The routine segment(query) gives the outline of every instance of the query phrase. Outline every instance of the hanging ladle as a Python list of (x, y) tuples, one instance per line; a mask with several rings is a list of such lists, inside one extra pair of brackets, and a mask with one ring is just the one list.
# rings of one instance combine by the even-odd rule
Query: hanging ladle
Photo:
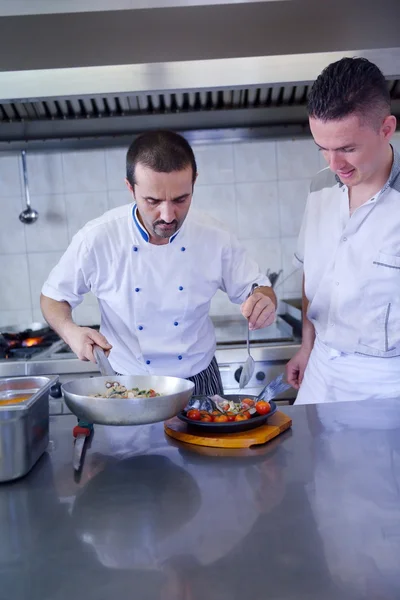
[(29, 191), (28, 182), (26, 162), (26, 152), (23, 150), (21, 153), (24, 184), (26, 203), (26, 207), (19, 216), (20, 221), (25, 224), (31, 224), (37, 221), (39, 215), (37, 211), (31, 207)]

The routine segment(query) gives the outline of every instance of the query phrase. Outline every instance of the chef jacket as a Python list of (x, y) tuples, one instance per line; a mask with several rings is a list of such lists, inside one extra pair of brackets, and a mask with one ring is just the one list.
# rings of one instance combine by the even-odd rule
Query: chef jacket
[(306, 297), (309, 301), (307, 316), (313, 324), (320, 340), (329, 347), (340, 352), (382, 357), (400, 356), (400, 155), (394, 150), (394, 158), (390, 176), (382, 189), (350, 216), (349, 209), (349, 189), (328, 169), (322, 170), (312, 182), (294, 261), (304, 269)]
[(74, 237), (64, 255), (50, 274), (41, 291), (44, 295), (58, 301), (67, 301), (73, 309), (82, 301), (84, 294), (90, 291), (97, 297), (101, 315), (101, 331), (113, 347), (110, 356), (110, 361), (116, 372), (124, 374), (147, 374), (175, 376), (185, 378), (195, 375), (209, 366), (216, 348), (215, 332), (209, 316), (210, 302), (217, 290), (225, 291), (233, 303), (242, 303), (250, 292), (253, 283), (269, 286), (270, 282), (232, 234), (222, 229), (220, 225), (206, 216), (191, 210), (179, 231), (164, 245), (150, 244), (147, 232), (138, 221), (136, 205), (126, 205), (112, 210), (85, 225)]

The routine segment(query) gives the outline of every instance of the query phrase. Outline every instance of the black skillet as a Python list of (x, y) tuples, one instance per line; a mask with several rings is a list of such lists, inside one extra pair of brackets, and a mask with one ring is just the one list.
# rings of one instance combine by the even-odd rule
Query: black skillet
[[(240, 421), (235, 421), (223, 423), (205, 422), (195, 421), (187, 418), (185, 411), (182, 411), (177, 415), (180, 420), (184, 421), (193, 432), (213, 434), (230, 433), (237, 433), (253, 429), (266, 423), (271, 416), (277, 411), (277, 406), (275, 402), (271, 400), (270, 402), (271, 410), (267, 415), (258, 415), (257, 413), (248, 420)], [(239, 403), (246, 398), (253, 400), (256, 400), (256, 396), (241, 394), (243, 395), (224, 395), (223, 398), (229, 401), (233, 401)], [(200, 400), (204, 399), (204, 397), (194, 397)]]

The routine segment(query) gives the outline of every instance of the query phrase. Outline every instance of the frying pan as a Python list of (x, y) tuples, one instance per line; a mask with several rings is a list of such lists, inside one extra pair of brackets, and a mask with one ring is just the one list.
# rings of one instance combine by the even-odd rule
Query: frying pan
[[(166, 420), (178, 414), (187, 404), (193, 394), (194, 384), (187, 380), (173, 377), (146, 375), (120, 376), (116, 375), (102, 349), (95, 347), (94, 352), (96, 361), (103, 376), (73, 380), (63, 384), (62, 389), (67, 407), (81, 420), (89, 423), (107, 425), (140, 425), (153, 423)], [(92, 395), (106, 393), (106, 382), (119, 382), (127, 388), (152, 389), (162, 395), (152, 398), (96, 398)]]

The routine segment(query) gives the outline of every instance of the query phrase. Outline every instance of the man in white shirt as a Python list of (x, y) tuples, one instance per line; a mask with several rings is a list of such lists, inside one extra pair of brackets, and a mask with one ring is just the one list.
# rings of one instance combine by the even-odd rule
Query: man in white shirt
[(362, 58), (345, 58), (328, 66), (317, 79), (311, 91), (308, 104), (310, 128), (315, 141), (330, 166), (318, 174), (311, 185), (295, 259), (304, 268), (303, 291), (303, 336), (301, 348), (287, 366), (287, 379), (298, 391), (296, 404), (376, 398), (400, 397), (400, 157), (389, 143), (396, 129), (396, 119), (390, 112), (390, 95), (383, 75), (377, 66)]
[[(270, 325), (275, 319), (276, 298), (268, 279), (231, 234), (204, 217), (189, 213), (197, 171), (195, 158), (189, 143), (175, 132), (153, 131), (140, 135), (128, 149), (126, 183), (135, 203), (117, 208), (90, 222), (75, 235), (68, 249), (50, 275), (42, 290), (41, 305), (45, 318), (81, 359), (94, 361), (92, 345), (97, 344), (110, 353), (110, 363), (119, 374), (149, 374), (174, 376), (192, 379), (196, 394), (222, 393), (222, 385), (214, 354), (216, 346), (215, 334), (209, 315), (210, 301), (218, 289), (225, 291), (233, 303), (242, 303), (241, 311), (252, 330)], [(90, 328), (80, 327), (73, 322), (71, 313), (89, 290), (97, 297), (101, 314), (101, 333)]]

